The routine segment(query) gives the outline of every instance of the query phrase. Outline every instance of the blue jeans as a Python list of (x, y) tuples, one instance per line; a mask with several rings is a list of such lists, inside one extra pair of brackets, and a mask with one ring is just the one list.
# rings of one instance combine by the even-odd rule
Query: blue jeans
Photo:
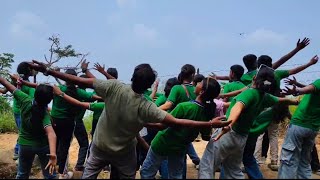
[[(15, 122), (18, 129), (19, 130), (20, 129), (21, 119), (21, 115), (16, 113), (14, 113)], [(19, 145), (17, 142), (14, 149), (14, 153), (16, 154), (19, 154)], [(18, 139), (17, 140), (18, 142)]]
[(243, 155), (243, 160), (242, 160), (249, 179), (263, 179), (263, 176), (260, 170), (254, 155), (255, 148), (258, 136), (255, 136), (249, 135), (247, 140)]
[[(193, 144), (191, 142), (187, 147), (187, 154), (195, 165), (199, 165), (200, 161), (200, 159), (197, 153), (194, 148)], [(185, 157), (185, 160), (183, 170), (183, 179), (186, 179), (187, 169), (187, 157)]]
[(140, 170), (141, 179), (154, 179), (157, 172), (158, 171), (161, 164), (165, 159), (168, 159), (168, 168), (169, 178), (172, 179), (182, 179), (183, 177), (183, 167), (185, 155), (184, 154), (180, 155), (164, 156), (159, 155), (154, 152), (153, 151), (151, 147), (148, 152), (147, 156)]
[(42, 147), (38, 147), (26, 146), (21, 145), (20, 148), (19, 155), (19, 159), (18, 172), (16, 178), (19, 179), (29, 179), (30, 172), (31, 170), (35, 155), (38, 155), (41, 165), (42, 172), (45, 179), (54, 179), (56, 176), (56, 174), (50, 175), (48, 169), (46, 171), (45, 168), (49, 160), (49, 158), (46, 154), (50, 154), (49, 146)]
[(279, 179), (289, 179), (287, 178), (294, 179), (310, 179), (312, 172), (310, 163), (311, 161), (311, 154), (315, 140), (318, 132), (311, 129), (298, 126), (290, 124), (284, 142), (282, 146), (279, 171), (278, 176)]

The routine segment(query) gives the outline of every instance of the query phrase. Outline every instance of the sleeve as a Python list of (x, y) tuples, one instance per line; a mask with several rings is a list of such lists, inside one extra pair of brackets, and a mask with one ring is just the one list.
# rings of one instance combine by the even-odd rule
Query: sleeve
[(170, 113), (173, 117), (178, 118), (184, 118), (184, 112), (183, 105), (182, 104), (178, 104)]
[(91, 103), (89, 109), (89, 110), (96, 111), (102, 111), (104, 109), (105, 105), (105, 103), (100, 102), (98, 103)]
[(29, 97), (34, 98), (35, 90), (35, 88), (31, 88), (29, 87), (28, 93)]
[(276, 73), (279, 78), (282, 79), (289, 77), (290, 75), (288, 70), (277, 70)]
[(270, 94), (265, 94), (264, 104), (266, 108), (269, 107), (270, 107), (278, 103), (279, 102), (279, 98)]
[(144, 108), (142, 109), (141, 110), (142, 114), (142, 118), (145, 124), (146, 123), (159, 123), (166, 117), (167, 113), (167, 112), (162, 110), (157, 107), (154, 103), (147, 101), (147, 105), (142, 107)]
[(316, 92), (319, 92), (320, 90), (320, 79), (317, 80), (310, 85), (313, 85), (315, 88)]
[(93, 84), (95, 92), (96, 92), (98, 96), (103, 97), (101, 98), (105, 99), (107, 95), (111, 90), (112, 92), (112, 90), (117, 83), (120, 83), (116, 80), (100, 80), (96, 79)]
[(155, 102), (155, 103), (158, 107), (162, 105), (166, 102), (166, 99), (164, 95), (160, 96), (159, 96)]
[(172, 88), (167, 100), (168, 101), (172, 102), (175, 106), (176, 105), (178, 98), (179, 90), (179, 86), (177, 85)]
[(51, 119), (49, 114), (47, 112), (46, 114), (43, 121), (43, 127), (44, 129), (49, 126), (51, 126)]
[(241, 102), (245, 107), (245, 108), (247, 107), (255, 101), (255, 97), (252, 94), (250, 89), (247, 90), (242, 92), (242, 93), (235, 97), (236, 102)]
[(14, 91), (13, 94), (14, 97), (17, 103), (20, 107), (24, 104), (32, 102), (32, 98), (31, 98), (25, 93), (20, 90), (18, 90), (18, 89)]
[(86, 92), (85, 90), (77, 88), (77, 94), (80, 100), (86, 101), (90, 101), (92, 100), (92, 96), (95, 94), (92, 92)]

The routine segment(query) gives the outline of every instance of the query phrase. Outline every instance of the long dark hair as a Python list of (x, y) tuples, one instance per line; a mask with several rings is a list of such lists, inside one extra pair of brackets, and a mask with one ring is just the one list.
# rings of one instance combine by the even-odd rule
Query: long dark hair
[(184, 80), (188, 80), (192, 81), (193, 79), (193, 75), (194, 75), (196, 71), (194, 66), (190, 64), (185, 64), (181, 69), (181, 71), (178, 76), (178, 81), (179, 79), (180, 84), (182, 84)]
[(256, 76), (255, 81), (256, 89), (263, 93), (274, 93), (276, 90), (276, 83), (274, 75), (274, 71), (272, 69), (265, 66), (261, 66)]
[[(290, 114), (289, 107), (288, 105), (282, 103), (279, 103), (275, 104), (272, 108), (273, 113), (272, 113), (273, 115), (272, 120), (277, 124), (285, 120), (286, 117)], [(278, 97), (284, 97), (284, 95), (281, 95), (280, 91), (281, 92), (280, 88), (277, 88), (273, 94), (274, 95)]]
[(200, 96), (201, 100), (202, 99), (204, 106), (206, 115), (208, 119), (212, 119), (215, 115), (216, 105), (214, 101), (215, 98), (219, 95), (221, 88), (220, 84), (214, 79), (208, 77), (203, 80), (203, 84), (202, 89), (203, 93)]
[(41, 84), (39, 85), (38, 85), (35, 91), (34, 97), (34, 101), (31, 110), (31, 116), (30, 121), (33, 127), (34, 127), (32, 133), (38, 133), (37, 131), (41, 129), (43, 129), (43, 120), (47, 111), (48, 105), (52, 100), (53, 98), (53, 87), (47, 85)]
[(18, 65), (17, 70), (17, 72), (21, 77), (23, 80), (28, 80), (29, 76), (33, 75), (32, 74), (32, 71), (28, 62), (22, 62)]
[(172, 86), (179, 85), (179, 82), (177, 78), (175, 77), (173, 78), (171, 78), (167, 80), (164, 90), (165, 94), (165, 97), (168, 97), (170, 93), (172, 88), (174, 87)]

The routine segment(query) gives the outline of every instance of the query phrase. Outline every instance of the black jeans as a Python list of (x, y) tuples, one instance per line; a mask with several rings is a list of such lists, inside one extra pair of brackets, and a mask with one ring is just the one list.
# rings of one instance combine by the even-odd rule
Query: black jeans
[(57, 163), (59, 167), (58, 172), (61, 174), (63, 174), (67, 159), (70, 146), (74, 131), (75, 125), (75, 123), (74, 118), (63, 118), (65, 119), (57, 118), (53, 118), (54, 122), (54, 128), (57, 138)]
[(312, 157), (311, 162), (311, 167), (312, 171), (318, 171), (320, 169), (320, 165), (318, 155), (317, 149), (315, 143), (313, 149), (313, 150), (311, 154), (311, 159)]
[(79, 149), (78, 156), (77, 164), (76, 164), (75, 168), (83, 169), (87, 154), (89, 146), (89, 144), (88, 135), (83, 122), (81, 119), (81, 121), (77, 120), (76, 123), (75, 127), (74, 134), (77, 140), (80, 147)]
[(261, 157), (263, 157), (267, 158), (267, 156), (269, 148), (269, 141), (268, 130), (266, 130), (264, 135), (263, 137), (262, 146), (262, 150)]

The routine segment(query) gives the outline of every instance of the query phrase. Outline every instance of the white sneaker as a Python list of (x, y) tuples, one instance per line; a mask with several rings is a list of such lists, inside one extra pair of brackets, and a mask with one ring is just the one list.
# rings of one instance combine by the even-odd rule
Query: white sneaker
[(59, 174), (59, 179), (72, 179), (73, 175), (73, 172), (69, 171), (69, 172), (66, 173), (68, 174)]

